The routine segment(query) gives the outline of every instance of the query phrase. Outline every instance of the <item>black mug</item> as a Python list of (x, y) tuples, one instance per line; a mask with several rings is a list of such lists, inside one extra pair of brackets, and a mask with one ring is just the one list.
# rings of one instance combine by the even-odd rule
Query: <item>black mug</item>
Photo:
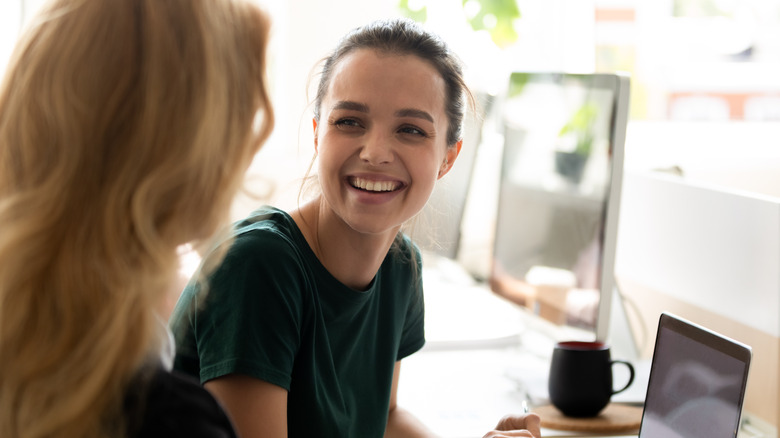
[[(566, 416), (575, 417), (593, 417), (598, 415), (608, 404), (612, 396), (627, 389), (633, 381), (635, 372), (632, 365), (625, 361), (611, 359), (609, 346), (602, 342), (569, 341), (557, 343), (553, 351), (548, 382), (549, 397), (552, 404)], [(613, 389), (612, 366), (617, 363), (627, 365), (630, 375), (628, 383), (619, 390)]]

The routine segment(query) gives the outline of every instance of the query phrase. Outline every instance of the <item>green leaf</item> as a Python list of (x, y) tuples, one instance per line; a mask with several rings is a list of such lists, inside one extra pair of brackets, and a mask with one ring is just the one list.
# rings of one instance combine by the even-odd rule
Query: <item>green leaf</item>
[(599, 107), (593, 102), (586, 102), (575, 111), (568, 123), (563, 126), (559, 132), (559, 136), (563, 136), (569, 134), (575, 135), (577, 139), (575, 152), (584, 155), (589, 154), (594, 139), (593, 124), (598, 115)]
[(510, 82), (508, 92), (508, 97), (513, 97), (522, 94), (523, 90), (525, 86), (528, 82), (530, 78), (530, 74), (522, 72), (513, 72), (510, 76)]
[(473, 17), (467, 17), (468, 22), (475, 31), (485, 30), (489, 32), (494, 43), (502, 48), (512, 44), (517, 41), (518, 35), (514, 28), (514, 22), (521, 17), (520, 12), (515, 0), (461, 0), (464, 7), (467, 3), (476, 2), (479, 6), (478, 11)]

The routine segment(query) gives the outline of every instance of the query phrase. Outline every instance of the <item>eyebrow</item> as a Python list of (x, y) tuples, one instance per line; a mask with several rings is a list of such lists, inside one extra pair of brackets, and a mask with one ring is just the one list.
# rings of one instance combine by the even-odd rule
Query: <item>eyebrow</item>
[[(402, 109), (395, 112), (395, 117), (408, 117), (419, 118), (434, 123), (434, 119), (428, 112), (421, 110), (410, 108)], [(350, 101), (339, 101), (333, 106), (332, 110), (352, 110), (365, 113), (369, 113), (369, 107), (366, 105), (358, 102)]]
[(401, 109), (394, 114), (398, 117), (410, 117), (423, 119), (428, 121), (434, 123), (433, 117), (427, 112), (421, 110), (413, 109)]
[(352, 101), (339, 101), (333, 106), (332, 110), (352, 110), (366, 113), (370, 112), (368, 106), (364, 104)]

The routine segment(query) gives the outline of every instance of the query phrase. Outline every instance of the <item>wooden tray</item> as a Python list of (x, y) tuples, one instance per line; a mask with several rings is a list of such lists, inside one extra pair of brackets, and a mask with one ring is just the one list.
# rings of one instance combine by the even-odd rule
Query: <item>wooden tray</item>
[(583, 432), (606, 433), (625, 433), (638, 431), (641, 421), (643, 409), (640, 407), (616, 404), (609, 404), (597, 417), (577, 418), (564, 416), (558, 409), (551, 405), (546, 405), (537, 407), (531, 410), (541, 416), (541, 427), (551, 429)]

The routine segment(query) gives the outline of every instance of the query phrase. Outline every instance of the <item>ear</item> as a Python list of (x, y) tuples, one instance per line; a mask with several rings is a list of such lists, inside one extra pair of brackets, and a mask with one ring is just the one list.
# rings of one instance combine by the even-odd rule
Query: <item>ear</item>
[(446, 152), (445, 159), (440, 168), (437, 179), (439, 179), (446, 175), (452, 167), (460, 152), (462, 145), (462, 140), (459, 140), (454, 146), (448, 147)]
[(318, 152), (318, 124), (316, 119), (312, 118), (313, 129), (314, 139), (315, 152), (319, 153)]

